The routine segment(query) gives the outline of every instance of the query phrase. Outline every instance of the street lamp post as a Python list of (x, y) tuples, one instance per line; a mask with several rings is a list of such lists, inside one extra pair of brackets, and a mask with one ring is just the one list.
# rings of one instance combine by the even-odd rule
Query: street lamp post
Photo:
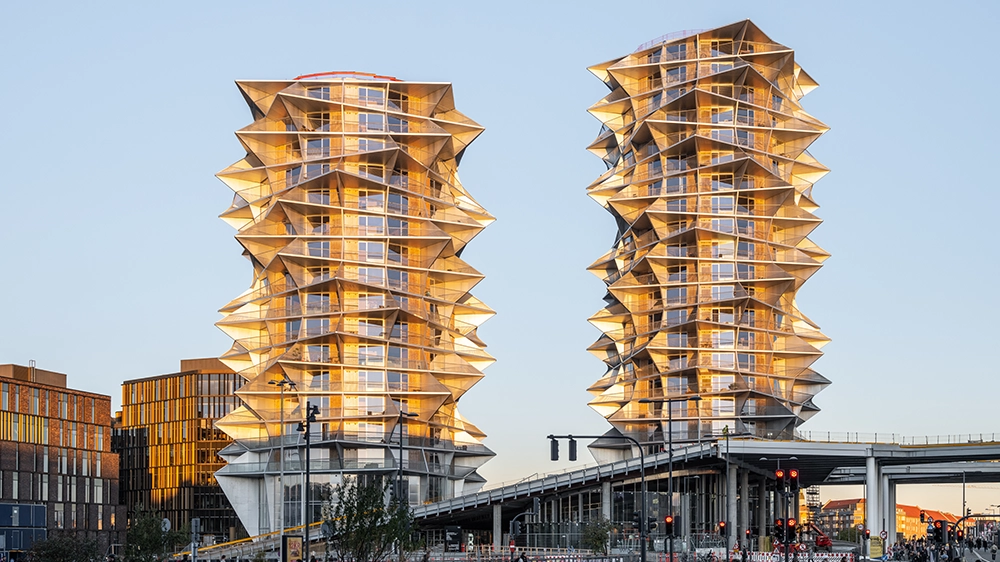
[(280, 420), (279, 443), (279, 468), (278, 495), (279, 499), (277, 507), (277, 515), (279, 527), (279, 548), (283, 548), (283, 537), (285, 528), (284, 513), (284, 485), (283, 481), (284, 477), (284, 437), (285, 433), (284, 412), (284, 392), (286, 387), (290, 387), (293, 391), (296, 385), (286, 374), (282, 373), (282, 379), (268, 381), (268, 385), (274, 385), (279, 387), (280, 395), (279, 414)]
[[(784, 484), (779, 482), (777, 492), (781, 500), (779, 503), (779, 517), (785, 520), (785, 527), (787, 528), (787, 521), (788, 517), (787, 513), (788, 509), (787, 502), (788, 498), (788, 494), (784, 489)], [(784, 547), (784, 554), (785, 562), (788, 562), (789, 558), (789, 545), (786, 537), (781, 537)], [(777, 465), (777, 470), (780, 470), (780, 462), (783, 460), (799, 460), (794, 456), (783, 458), (775, 458)], [(759, 461), (768, 461), (768, 457), (761, 457)]]
[[(667, 428), (668, 442), (668, 514), (673, 515), (673, 476), (672, 417), (672, 409), (669, 404), (676, 402), (686, 402), (691, 401), (700, 402), (701, 396), (697, 396), (669, 399), (641, 398), (638, 403), (658, 403), (667, 405), (668, 415), (668, 424)], [(668, 535), (670, 561), (673, 560), (674, 552), (674, 532)]]
[(305, 550), (304, 555), (304, 559), (308, 560), (310, 551), (309, 533), (309, 529), (311, 522), (310, 497), (310, 441), (311, 423), (316, 422), (316, 417), (320, 409), (316, 406), (311, 406), (307, 400), (306, 405), (306, 416), (304, 420), (298, 424), (297, 430), (304, 433), (305, 445), (305, 457), (304, 516), (304, 544)]

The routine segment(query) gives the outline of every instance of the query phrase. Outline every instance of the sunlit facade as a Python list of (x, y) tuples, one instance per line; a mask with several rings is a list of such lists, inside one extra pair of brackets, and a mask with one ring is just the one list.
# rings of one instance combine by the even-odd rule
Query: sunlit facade
[(237, 194), (222, 218), (238, 230), (236, 237), (253, 267), (252, 287), (222, 309), (224, 317), (217, 325), (234, 339), (233, 347), (220, 359), (249, 381), (237, 392), (246, 404), (216, 424), (238, 442), (222, 451), (229, 464), (216, 474), (251, 534), (302, 524), (304, 439), (297, 429), (309, 406), (319, 408), (316, 422), (311, 425), (311, 521), (318, 520), (323, 491), (349, 473), (396, 475), (402, 438), (402, 491), (412, 504), (438, 500), (478, 489), (484, 482), (475, 470), (493, 455), (481, 442), (485, 435), (460, 415), (457, 400), (482, 377), (482, 370), (494, 361), (477, 335), (477, 327), (494, 313), (469, 292), (484, 277), (459, 257), (469, 241), (494, 220), (459, 183), (458, 164), (467, 146), (483, 129), (455, 109), (451, 84), (412, 82), (360, 73), (326, 73), (282, 81), (239, 81), (237, 85), (249, 105), (255, 122), (236, 133), (248, 155), (217, 175)]
[[(103, 552), (109, 545), (123, 543), (125, 536), (125, 509), (119, 502), (119, 456), (111, 451), (111, 432), (110, 397), (67, 388), (67, 375), (30, 366), (0, 364), (0, 515), (18, 516), (17, 523), (11, 518), (0, 521), (5, 539), (1, 550), (27, 550), (31, 545), (27, 542), (44, 538), (46, 529), (97, 542)], [(35, 506), (45, 506), (40, 513)]]
[(122, 385), (122, 408), (114, 435), (114, 447), (121, 457), (121, 496), (131, 516), (142, 507), (170, 520), (173, 528), (179, 529), (189, 524), (192, 518), (200, 518), (203, 542), (224, 541), (246, 536), (239, 520), (214, 475), (225, 463), (217, 453), (233, 440), (214, 426), (216, 421), (243, 404), (235, 393), (243, 383), (243, 379), (215, 358), (182, 360), (180, 372), (126, 381)]
[[(830, 382), (811, 369), (828, 340), (794, 304), (797, 291), (829, 255), (806, 238), (820, 223), (812, 196), (812, 184), (828, 171), (805, 150), (828, 128), (803, 110), (799, 100), (817, 85), (796, 63), (792, 49), (776, 43), (748, 20), (712, 30), (671, 34), (643, 45), (634, 53), (590, 68), (612, 92), (589, 109), (604, 125), (590, 148), (610, 169), (588, 188), (588, 193), (614, 216), (619, 229), (614, 247), (589, 268), (608, 284), (607, 305), (590, 319), (604, 334), (589, 349), (607, 364), (607, 373), (590, 387), (592, 407), (607, 418), (615, 430), (650, 445), (698, 440), (727, 432), (767, 438), (791, 438), (796, 427), (819, 410), (811, 399)], [(671, 400), (669, 413), (665, 403), (639, 403), (640, 399)]]

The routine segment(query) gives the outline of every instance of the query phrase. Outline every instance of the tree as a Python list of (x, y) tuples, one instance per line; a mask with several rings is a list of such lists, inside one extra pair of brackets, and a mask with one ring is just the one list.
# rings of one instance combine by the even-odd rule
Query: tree
[(150, 510), (140, 507), (130, 522), (127, 532), (127, 544), (125, 549), (126, 559), (130, 562), (154, 562), (160, 559), (166, 551), (173, 550), (173, 546), (187, 542), (186, 533), (175, 530), (164, 532), (162, 528), (162, 519), (158, 514)]
[(385, 562), (396, 547), (403, 553), (411, 552), (416, 544), (413, 537), (413, 515), (408, 503), (389, 493), (392, 480), (378, 477), (362, 481), (357, 477), (345, 476), (345, 481), (334, 488), (332, 501), (324, 507), (324, 528), (329, 538), (327, 546), (341, 560), (351, 559), (360, 562)]
[(583, 527), (582, 532), (581, 543), (583, 548), (588, 549), (596, 553), (607, 554), (612, 524), (608, 519), (602, 518), (601, 519), (588, 521)]
[(96, 562), (102, 559), (96, 541), (91, 539), (81, 539), (70, 534), (58, 534), (34, 543), (28, 554), (29, 561), (34, 562)]
[(842, 541), (857, 542), (858, 538), (858, 532), (856, 528), (852, 527), (848, 527), (839, 531), (837, 534), (837, 539)]

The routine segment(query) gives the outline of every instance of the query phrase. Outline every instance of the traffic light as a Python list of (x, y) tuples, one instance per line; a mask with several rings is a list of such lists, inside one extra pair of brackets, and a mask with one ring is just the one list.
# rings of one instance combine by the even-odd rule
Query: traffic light
[(779, 542), (784, 542), (785, 538), (786, 538), (785, 523), (784, 519), (778, 518), (775, 522), (775, 536)]
[(575, 439), (569, 439), (569, 461), (577, 461), (577, 443)]
[(779, 489), (783, 489), (786, 483), (785, 478), (786, 480), (786, 473), (784, 469), (779, 468), (775, 472), (775, 476), (777, 485)]
[(926, 517), (926, 513), (922, 511), (921, 511), (919, 515), (921, 524), (922, 523), (925, 523)]
[(559, 461), (559, 444), (558, 440), (554, 439), (550, 439), (550, 459), (553, 461)]
[(750, 540), (751, 536), (751, 531), (748, 527), (745, 531), (745, 535), (747, 540)]
[(674, 526), (675, 520), (674, 516), (670, 515), (666, 515), (664, 518), (664, 531), (667, 536), (674, 536)]
[(797, 523), (796, 519), (792, 518), (788, 518), (785, 525), (786, 531), (786, 542), (790, 543), (795, 542), (796, 538), (797, 529), (796, 527)]
[(513, 530), (512, 534), (516, 537), (521, 535), (521, 522), (516, 520), (514, 521), (513, 522)]
[(956, 537), (958, 541), (962, 541), (964, 537), (964, 533), (962, 529), (958, 529), (956, 532)]
[(633, 512), (632, 520), (631, 520), (633, 524), (636, 528), (640, 527), (642, 523), (641, 514), (638, 510)]
[(534, 497), (536, 498), (533, 498), (533, 506), (532, 513), (537, 516), (540, 514), (540, 500), (538, 497)]
[(647, 518), (647, 533), (653, 532), (657, 527), (657, 521), (656, 517), (651, 516)]
[(864, 534), (864, 539), (866, 540), (870, 540), (870, 536), (871, 532), (869, 528), (868, 530), (866, 527)]
[(726, 534), (726, 522), (721, 520), (718, 524), (719, 532), (720, 535), (725, 536)]
[(934, 528), (933, 531), (933, 540), (939, 543), (944, 541), (944, 532), (942, 528), (942, 520), (938, 520), (933, 523)]
[(793, 468), (788, 470), (788, 476), (789, 486), (792, 491), (797, 491), (799, 488), (799, 473), (798, 469)]

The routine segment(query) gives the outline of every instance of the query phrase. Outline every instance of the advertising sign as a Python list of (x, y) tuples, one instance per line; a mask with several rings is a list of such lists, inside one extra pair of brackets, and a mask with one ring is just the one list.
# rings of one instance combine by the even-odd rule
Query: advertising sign
[(283, 535), (282, 554), (281, 562), (301, 562), (303, 557), (303, 537), (296, 535)]

